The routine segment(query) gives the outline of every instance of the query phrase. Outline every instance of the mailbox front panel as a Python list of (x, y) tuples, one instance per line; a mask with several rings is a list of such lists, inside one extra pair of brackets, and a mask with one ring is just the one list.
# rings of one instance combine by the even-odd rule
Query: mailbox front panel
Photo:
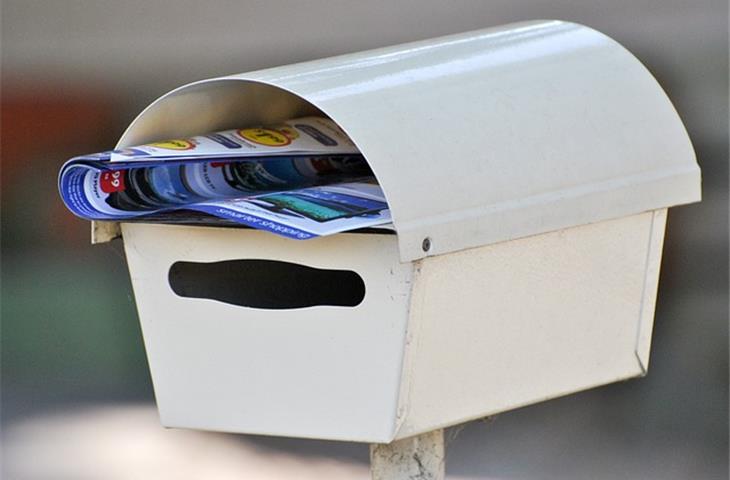
[[(167, 426), (261, 434), (376, 442), (387, 442), (393, 437), (409, 300), (412, 265), (399, 263), (396, 236), (385, 234), (350, 234), (298, 242), (251, 230), (133, 224), (123, 224), (124, 241), (162, 423)], [(364, 283), (364, 296), (358, 297), (357, 277)], [(245, 292), (239, 296), (229, 283), (234, 282)]]
[(409, 331), (417, 332), (418, 342), (408, 342), (403, 383), (409, 385), (401, 399), (403, 413), (396, 439), (513, 409), (577, 391), (644, 374), (647, 370), (666, 214), (666, 210), (660, 210), (423, 260), (415, 276)]

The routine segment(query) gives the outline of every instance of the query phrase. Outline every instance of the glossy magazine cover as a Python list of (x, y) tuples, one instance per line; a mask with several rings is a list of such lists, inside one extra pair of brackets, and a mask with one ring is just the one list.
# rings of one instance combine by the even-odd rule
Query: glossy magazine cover
[(170, 140), (74, 158), (63, 166), (59, 179), (59, 190), (66, 206), (75, 214), (86, 219), (115, 221), (146, 218), (157, 221), (163, 217), (152, 215), (176, 210), (202, 213), (299, 239), (390, 223), (387, 203), (366, 162), (344, 133), (329, 119), (309, 117), (271, 126), (231, 130), (188, 138)]

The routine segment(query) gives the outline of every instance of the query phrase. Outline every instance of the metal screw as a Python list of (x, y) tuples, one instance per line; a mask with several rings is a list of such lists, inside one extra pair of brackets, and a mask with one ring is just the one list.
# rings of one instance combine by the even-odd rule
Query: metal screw
[(428, 237), (427, 237), (423, 239), (422, 245), (422, 249), (424, 252), (428, 252), (431, 248), (431, 239)]

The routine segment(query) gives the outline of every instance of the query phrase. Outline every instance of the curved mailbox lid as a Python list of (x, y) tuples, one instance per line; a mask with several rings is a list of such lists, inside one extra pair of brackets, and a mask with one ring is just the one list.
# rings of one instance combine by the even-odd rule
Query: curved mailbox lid
[[(559, 21), (542, 21), (515, 24), (199, 82), (177, 89), (152, 104), (132, 124), (120, 141), (120, 147), (177, 135), (188, 135), (254, 123), (280, 120), (321, 110), (337, 122), (351, 137), (370, 163), (388, 199), (399, 240), (401, 260), (405, 261), (700, 200), (700, 173), (688, 135), (665, 93), (643, 65), (615, 41), (585, 26)], [(426, 254), (422, 247), (426, 237), (432, 246)]]

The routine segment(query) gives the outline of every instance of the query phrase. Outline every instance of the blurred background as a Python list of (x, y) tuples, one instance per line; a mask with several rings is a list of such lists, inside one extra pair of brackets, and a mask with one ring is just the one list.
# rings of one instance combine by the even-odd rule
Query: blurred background
[(89, 246), (89, 225), (66, 212), (57, 196), (56, 179), (60, 165), (70, 156), (109, 149), (138, 112), (167, 90), (198, 79), (301, 61), (528, 19), (555, 18), (576, 21), (603, 31), (631, 50), (655, 75), (673, 101), (692, 138), (704, 178), (704, 202), (670, 210), (649, 376), (505, 413), (488, 422), (475, 422), (449, 431), (447, 470), (449, 478), (530, 479), (727, 479), (728, 466), (728, 3), (714, 0), (596, 1), (577, 0), (407, 1), (287, 1), (36, 0), (2, 0), (2, 466), (5, 479), (99, 479), (368, 478), (367, 445), (170, 430), (160, 428), (128, 275), (120, 243)]

